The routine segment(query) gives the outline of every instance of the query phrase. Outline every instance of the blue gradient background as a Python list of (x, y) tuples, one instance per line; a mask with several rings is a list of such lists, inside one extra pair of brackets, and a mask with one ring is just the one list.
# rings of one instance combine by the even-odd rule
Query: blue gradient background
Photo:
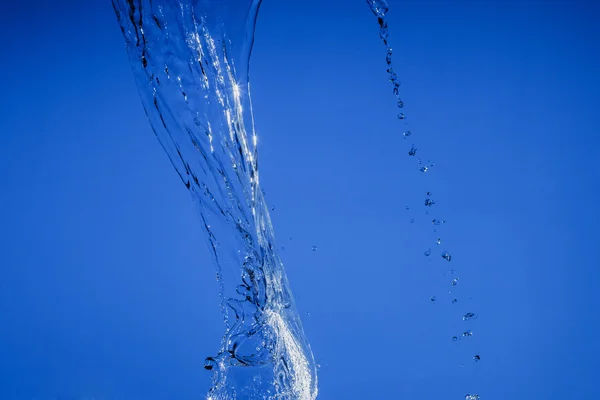
[[(482, 399), (600, 399), (598, 228), (600, 47), (599, 6), (591, 1), (390, 1), (390, 36), (413, 140), (405, 140), (385, 70), (385, 50), (379, 39), (377, 22), (364, 1), (264, 1), (259, 18), (251, 70), (255, 114), (259, 136), (262, 179), (293, 291), (320, 369), (320, 399), (463, 399), (466, 392), (478, 392)], [(153, 135), (140, 103), (118, 26), (109, 1), (10, 2), (3, 5), (0, 122), (0, 399), (202, 399), (210, 383), (210, 374), (202, 370), (203, 358), (216, 352), (222, 332), (215, 275), (190, 198)], [(438, 214), (447, 220), (443, 236), (460, 279), (457, 305), (449, 305), (449, 280), (438, 256), (428, 264), (422, 252), (431, 245), (421, 239), (422, 201), (426, 190), (433, 190)], [(406, 152), (412, 143), (437, 165), (431, 173), (420, 174)], [(473, 337), (453, 344), (449, 338), (465, 329), (459, 315), (477, 311)], [(417, 205), (416, 224), (409, 224), (405, 204)], [(483, 360), (476, 364), (470, 358), (477, 353)]]

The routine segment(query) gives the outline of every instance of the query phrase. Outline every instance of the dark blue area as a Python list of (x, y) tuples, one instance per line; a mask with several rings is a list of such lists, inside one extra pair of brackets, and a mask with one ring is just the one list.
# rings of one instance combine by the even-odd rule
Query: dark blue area
[[(408, 126), (398, 120), (396, 104), (385, 70), (385, 49), (378, 36), (378, 22), (363, 1), (265, 1), (259, 16), (251, 72), (255, 117), (259, 136), (261, 176), (286, 268), (320, 372), (319, 399), (462, 399), (466, 393), (478, 392), (483, 400), (597, 398), (600, 394), (594, 379), (600, 369), (598, 340), (597, 198), (600, 191), (598, 99), (600, 80), (599, 8), (592, 2), (454, 2), (390, 1), (390, 39)], [(204, 358), (217, 350), (222, 332), (217, 282), (193, 204), (146, 122), (110, 2), (33, 2), (5, 7), (2, 47), (0, 117), (0, 399), (190, 399), (205, 396), (210, 376), (202, 367)], [(438, 231), (445, 243), (435, 245), (424, 222), (434, 217), (448, 220)], [(408, 152), (414, 142), (422, 158), (437, 165), (424, 175)], [(428, 216), (423, 205), (427, 190), (435, 201)], [(467, 312), (477, 312), (480, 318), (467, 324), (460, 318)], [(461, 279), (456, 289), (450, 286), (449, 268)], [(450, 265), (439, 256), (446, 249), (453, 255)], [(452, 343), (467, 328), (474, 336)], [(432, 247), (431, 264), (422, 253)], [(400, 134), (408, 127), (413, 133), (409, 139)]]

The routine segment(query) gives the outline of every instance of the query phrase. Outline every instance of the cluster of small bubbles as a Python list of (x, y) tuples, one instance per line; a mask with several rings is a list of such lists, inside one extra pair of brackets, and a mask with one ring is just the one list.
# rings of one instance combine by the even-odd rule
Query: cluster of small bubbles
[(408, 154), (410, 156), (415, 156), (417, 149), (414, 145), (413, 145), (409, 151)]
[(411, 136), (411, 134), (412, 134), (410, 130), (403, 132), (404, 139), (405, 138)]
[(475, 362), (479, 362), (481, 358), (480, 357), (479, 355), (474, 355), (473, 358)]
[(441, 256), (447, 261), (450, 262), (451, 260), (451, 255), (446, 251), (444, 252), (443, 252)]
[(436, 297), (434, 296), (433, 296), (430, 298), (431, 302), (435, 302), (436, 301)]
[(456, 302), (459, 301), (455, 298), (452, 300), (452, 304), (458, 303)]
[(469, 337), (473, 335), (472, 331), (470, 330), (463, 332), (462, 335), (464, 337)]
[(429, 257), (431, 254), (431, 249), (427, 249), (424, 253), (425, 256)]
[(468, 394), (465, 396), (465, 400), (480, 400), (480, 396), (476, 394), (470, 395), (472, 394)]
[(435, 204), (435, 202), (429, 198), (427, 198), (424, 203), (425, 206), (430, 207)]
[(312, 251), (314, 252), (317, 251), (318, 248), (316, 248), (318, 247), (313, 245), (312, 247)]
[(465, 321), (478, 318), (476, 313), (468, 312), (463, 316), (463, 320)]
[(459, 281), (459, 280), (458, 276), (457, 278), (455, 278), (451, 281), (451, 285), (453, 286), (457, 286)]

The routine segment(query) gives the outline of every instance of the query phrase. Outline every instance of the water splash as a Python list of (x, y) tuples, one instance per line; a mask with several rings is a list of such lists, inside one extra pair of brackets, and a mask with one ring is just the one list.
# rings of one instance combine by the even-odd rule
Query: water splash
[(205, 368), (214, 374), (209, 399), (314, 399), (317, 395), (316, 365), (301, 324), (277, 249), (268, 209), (259, 182), (257, 145), (250, 96), (249, 63), (254, 37), (254, 31), (261, 0), (185, 0), (179, 1), (113, 0), (113, 6), (122, 31), (144, 109), (158, 139), (197, 206), (217, 272), (221, 295), (221, 303), (226, 329), (219, 352), (205, 360)]

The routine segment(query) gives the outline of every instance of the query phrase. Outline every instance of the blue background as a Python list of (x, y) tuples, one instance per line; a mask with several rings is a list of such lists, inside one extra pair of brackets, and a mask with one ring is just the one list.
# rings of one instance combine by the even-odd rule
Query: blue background
[[(397, 109), (385, 71), (385, 50), (379, 39), (377, 22), (364, 1), (264, 1), (260, 12), (251, 69), (254, 109), (260, 144), (262, 180), (290, 281), (320, 370), (320, 399), (463, 399), (466, 393), (480, 393), (482, 400), (600, 398), (597, 379), (600, 368), (598, 273), (598, 198), (600, 191), (598, 100), (600, 89), (600, 9), (591, 1), (390, 1), (389, 22), (396, 70), (401, 80), (407, 126), (396, 118)], [(204, 358), (218, 350), (222, 329), (214, 271), (191, 200), (146, 122), (110, 2), (31, 1), (3, 5), (0, 117), (0, 399), (202, 399), (211, 377), (202, 367)], [(424, 160), (431, 159), (437, 165), (424, 175), (407, 152), (414, 142)], [(430, 223), (432, 215), (449, 221), (434, 234)], [(428, 190), (436, 203), (426, 216), (422, 203)], [(452, 343), (451, 337), (471, 328), (475, 336)], [(471, 311), (480, 314), (478, 320), (465, 324), (460, 316)], [(451, 265), (438, 256), (444, 249), (452, 253)], [(450, 266), (461, 281), (451, 289)], [(407, 127), (414, 133), (409, 140), (400, 135)], [(431, 262), (422, 253), (432, 247)]]

